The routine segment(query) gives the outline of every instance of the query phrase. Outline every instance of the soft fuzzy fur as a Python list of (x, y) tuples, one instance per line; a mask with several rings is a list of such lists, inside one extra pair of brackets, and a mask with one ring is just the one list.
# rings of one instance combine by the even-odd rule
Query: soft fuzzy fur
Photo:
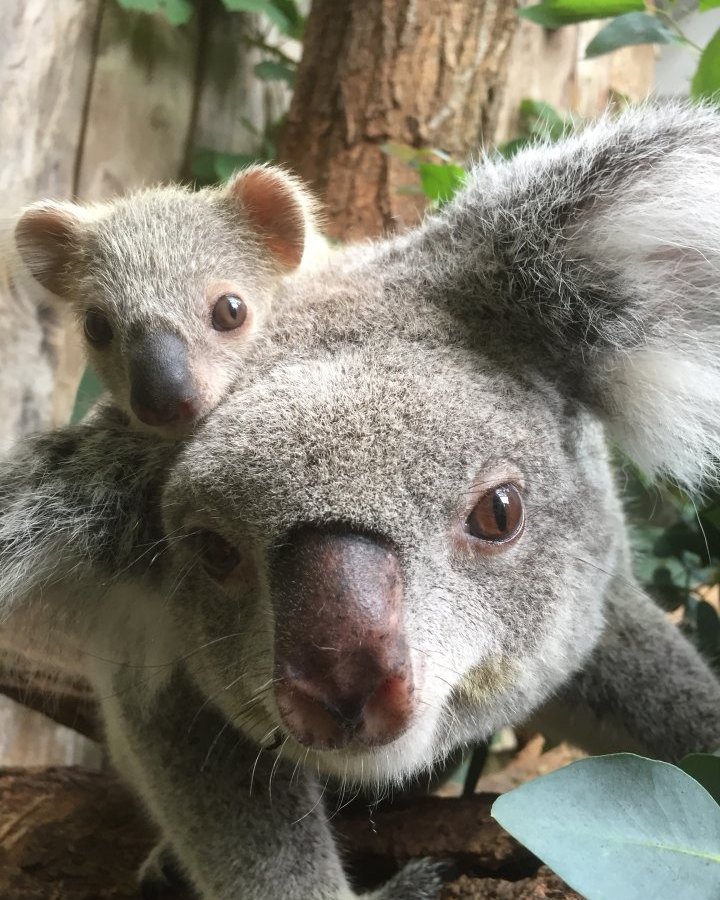
[[(112, 409), (99, 412), (96, 422), (43, 437), (20, 448), (0, 472), (0, 600), (13, 641), (42, 647), (89, 674), (101, 698), (114, 762), (140, 793), (166, 838), (145, 873), (153, 879), (172, 855), (203, 898), (350, 898), (320, 799), (327, 778), (383, 789), (432, 764), (455, 747), (537, 714), (594, 748), (634, 748), (667, 759), (720, 746), (720, 685), (697, 654), (644, 595), (632, 576), (623, 519), (606, 450), (604, 424), (650, 472), (664, 472), (692, 486), (716, 468), (718, 433), (718, 340), (716, 206), (720, 158), (720, 118), (712, 111), (670, 105), (604, 119), (575, 138), (477, 168), (456, 200), (408, 236), (339, 253), (327, 271), (287, 280), (283, 296), (246, 358), (242, 382), (184, 445), (166, 445), (130, 432)], [(308, 752), (283, 727), (272, 691), (273, 628), (285, 610), (276, 562), (291, 531), (306, 524), (380, 534), (395, 548), (404, 570), (404, 625), (415, 677), (416, 708), (408, 731), (383, 747)], [(524, 493), (527, 522), (522, 538), (503, 552), (487, 553), (464, 532), (464, 520), (484, 486), (515, 481)], [(241, 564), (232, 579), (218, 584), (202, 566), (197, 532), (212, 529), (239, 548)], [(437, 873), (422, 864), (401, 874), (376, 896), (414, 899), (437, 895)]]

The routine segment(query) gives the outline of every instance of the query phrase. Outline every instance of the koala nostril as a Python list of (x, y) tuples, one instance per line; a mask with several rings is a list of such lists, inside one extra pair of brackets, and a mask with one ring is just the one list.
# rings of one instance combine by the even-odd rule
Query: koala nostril
[(361, 691), (344, 694), (326, 683), (304, 678), (288, 666), (286, 676), (276, 683), (276, 698), (281, 715), (286, 725), (300, 742), (316, 749), (340, 749), (355, 737), (368, 746), (387, 743), (400, 735), (409, 724), (413, 706), (413, 683), (407, 673), (398, 673), (363, 685), (362, 672), (358, 673), (357, 683)]

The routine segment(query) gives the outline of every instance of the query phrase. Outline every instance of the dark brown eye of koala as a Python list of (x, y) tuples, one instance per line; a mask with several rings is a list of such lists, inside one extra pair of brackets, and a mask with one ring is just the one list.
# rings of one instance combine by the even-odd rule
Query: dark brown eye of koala
[(222, 578), (226, 576), (238, 565), (240, 557), (237, 548), (220, 535), (210, 530), (200, 532), (199, 538), (202, 561), (208, 573), (217, 578)]
[(247, 315), (247, 307), (244, 300), (234, 294), (228, 293), (220, 296), (214, 306), (212, 313), (212, 321), (213, 325), (216, 330), (225, 331), (233, 330), (241, 326), (245, 320)]
[(94, 347), (101, 348), (106, 347), (112, 341), (113, 335), (112, 327), (106, 315), (98, 309), (90, 309), (85, 313), (84, 324), (84, 332), (87, 339)]
[(508, 542), (520, 534), (524, 524), (524, 507), (522, 497), (517, 487), (513, 484), (505, 484), (488, 491), (482, 495), (468, 516), (465, 525), (466, 531), (474, 537), (487, 542), (498, 543)]

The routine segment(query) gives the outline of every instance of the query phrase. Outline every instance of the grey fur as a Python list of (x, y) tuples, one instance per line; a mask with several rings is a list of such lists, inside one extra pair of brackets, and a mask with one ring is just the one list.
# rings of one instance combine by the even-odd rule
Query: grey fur
[[(204, 898), (351, 897), (323, 814), (322, 787), (328, 777), (381, 789), (435, 763), (453, 748), (536, 714), (603, 750), (631, 747), (667, 759), (720, 746), (720, 684), (687, 641), (658, 612), (633, 578), (623, 517), (608, 459), (603, 423), (608, 424), (647, 465), (692, 482), (715, 467), (719, 416), (702, 420), (702, 440), (689, 447), (675, 420), (688, 396), (683, 373), (713, 379), (720, 364), (714, 285), (717, 248), (695, 225), (715, 219), (714, 188), (697, 192), (698, 171), (720, 177), (720, 123), (716, 112), (675, 106), (628, 113), (602, 121), (570, 141), (472, 172), (467, 189), (441, 213), (405, 237), (340, 253), (325, 273), (289, 279), (268, 323), (247, 355), (242, 380), (193, 436), (173, 449), (127, 431), (112, 410), (99, 411), (95, 422), (28, 443), (0, 472), (0, 599), (14, 641), (70, 647), (100, 693), (114, 762), (143, 798), (182, 868)], [(386, 746), (309, 752), (283, 728), (272, 692), (272, 637), (279, 601), (273, 590), (274, 565), (291, 530), (311, 523), (380, 534), (394, 547), (403, 568), (405, 633), (411, 652), (417, 702), (409, 729)], [(489, 553), (465, 533), (464, 520), (484, 488), (510, 481), (522, 486), (527, 522), (523, 537), (502, 552)], [(196, 536), (208, 528), (240, 548), (240, 571), (222, 586), (205, 572)], [(425, 864), (402, 873), (376, 896), (418, 900), (437, 893), (437, 872)], [(693, 202), (668, 220), (657, 198), (684, 194)], [(626, 232), (621, 253), (604, 223), (615, 211)], [(637, 395), (651, 402), (638, 419)]]
[[(130, 362), (134, 347), (145, 337), (164, 333), (178, 338), (187, 349), (187, 364), (197, 396), (200, 418), (214, 408), (238, 376), (248, 344), (262, 325), (284, 274), (296, 267), (305, 246), (304, 265), (311, 266), (323, 253), (322, 242), (315, 230), (315, 202), (297, 180), (278, 167), (254, 166), (240, 172), (227, 186), (196, 191), (178, 186), (161, 186), (144, 189), (103, 204), (83, 205), (67, 202), (40, 201), (22, 212), (15, 230), (17, 280), (27, 282), (37, 281), (57, 297), (71, 303), (81, 329), (88, 310), (99, 310), (111, 324), (113, 336), (108, 346), (98, 347), (84, 340), (87, 356), (118, 407), (125, 411), (131, 424), (147, 431), (149, 426), (139, 421), (132, 408)], [(212, 304), (224, 292), (236, 293), (245, 301), (248, 312), (244, 326), (232, 331), (219, 331), (212, 326)], [(296, 261), (283, 258), (267, 242), (275, 228), (292, 237), (300, 250)], [(280, 222), (261, 227), (256, 204), (271, 210), (280, 204), (285, 216)], [(154, 429), (164, 437), (176, 438), (189, 429), (171, 425)], [(263, 179), (246, 197), (247, 184)]]

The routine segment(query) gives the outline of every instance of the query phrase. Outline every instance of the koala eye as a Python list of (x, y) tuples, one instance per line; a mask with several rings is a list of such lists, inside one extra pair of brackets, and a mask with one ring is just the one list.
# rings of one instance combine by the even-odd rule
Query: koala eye
[(227, 576), (238, 565), (240, 558), (237, 548), (220, 535), (210, 530), (203, 530), (199, 536), (200, 552), (203, 564), (207, 572), (214, 578), (221, 579)]
[(505, 484), (488, 491), (482, 495), (466, 519), (465, 530), (472, 536), (480, 540), (497, 544), (510, 542), (521, 534), (524, 524), (524, 505), (519, 489), (513, 484)]
[(84, 332), (86, 337), (90, 344), (97, 348), (103, 348), (109, 345), (113, 337), (113, 332), (112, 327), (106, 315), (98, 309), (92, 308), (85, 313), (84, 322)]
[(241, 326), (244, 322), (247, 316), (247, 307), (245, 301), (235, 294), (228, 293), (220, 296), (215, 303), (212, 313), (212, 324), (215, 329), (221, 331), (228, 331), (233, 330)]

